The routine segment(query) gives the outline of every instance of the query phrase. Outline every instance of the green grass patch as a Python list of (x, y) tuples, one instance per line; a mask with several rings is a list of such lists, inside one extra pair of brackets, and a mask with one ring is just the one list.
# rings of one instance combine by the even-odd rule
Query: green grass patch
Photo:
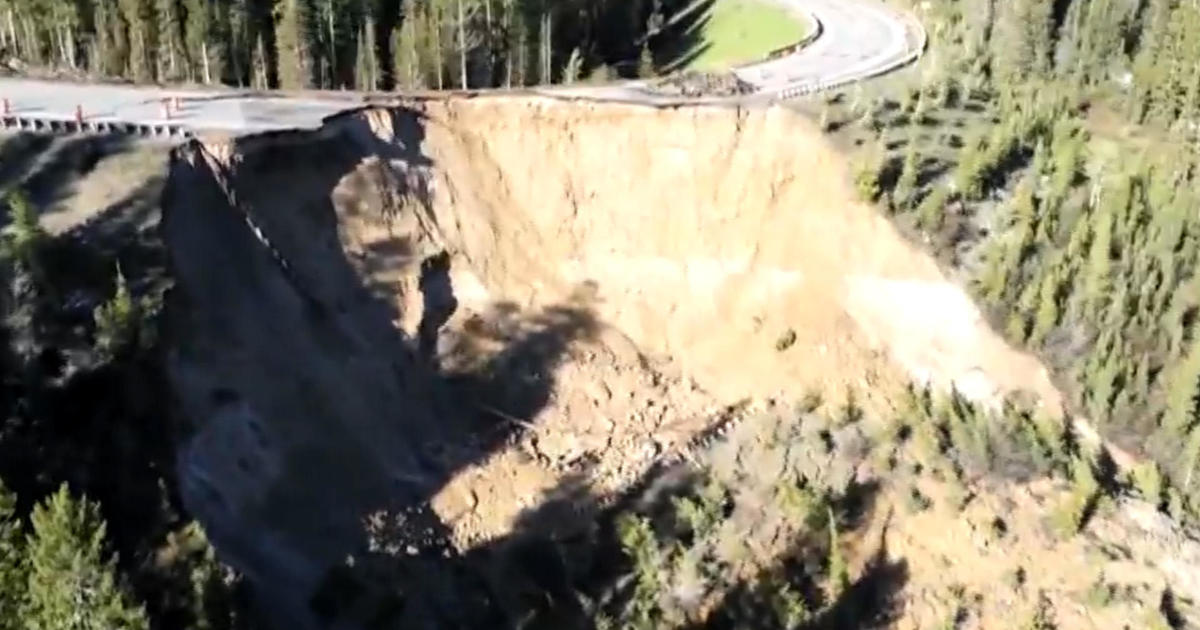
[(761, 59), (771, 51), (800, 41), (812, 28), (808, 21), (781, 7), (761, 0), (716, 0), (709, 11), (694, 58), (689, 59), (679, 70), (713, 71), (727, 69), (732, 66)]

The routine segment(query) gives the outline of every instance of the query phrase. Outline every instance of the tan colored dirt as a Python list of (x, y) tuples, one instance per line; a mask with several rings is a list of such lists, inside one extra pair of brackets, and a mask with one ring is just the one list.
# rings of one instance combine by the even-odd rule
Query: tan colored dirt
[[(1011, 390), (1029, 390), (1054, 410), (1061, 402), (1042, 367), (992, 334), (967, 297), (872, 208), (854, 200), (842, 158), (807, 120), (788, 110), (668, 109), (496, 97), (424, 101), (341, 116), (319, 131), (197, 143), (178, 151), (165, 196), (165, 231), (178, 285), (174, 296), (171, 368), (181, 415), (196, 434), (179, 456), (184, 496), (241, 569), (261, 578), (288, 571), (278, 591), (309, 592), (325, 568), (362, 543), (355, 528), (365, 516), (415, 502), (430, 503), (453, 542), (464, 548), (500, 536), (520, 524), (526, 509), (579, 484), (602, 496), (636, 480), (652, 463), (682, 449), (706, 428), (737, 421), (756, 400), (797, 398), (812, 387), (837, 397), (849, 389), (886, 391), (911, 379), (950, 386), (988, 402)], [(907, 554), (936, 553), (916, 533), (941, 528), (918, 518), (896, 541)], [(944, 570), (921, 561), (915, 582), (940, 579)]]

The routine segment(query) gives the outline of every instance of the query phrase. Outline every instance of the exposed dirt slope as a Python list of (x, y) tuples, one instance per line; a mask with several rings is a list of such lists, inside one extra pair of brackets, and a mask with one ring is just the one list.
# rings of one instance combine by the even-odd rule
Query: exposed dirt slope
[(311, 591), (327, 567), (365, 544), (361, 520), (380, 511), (430, 503), (428, 534), (465, 547), (508, 531), (527, 508), (572, 479), (603, 494), (621, 487), (714, 427), (736, 422), (756, 400), (799, 397), (806, 389), (880, 391), (913, 378), (957, 387), (982, 400), (1023, 388), (1056, 408), (1058, 397), (1036, 361), (1007, 347), (987, 329), (970, 301), (872, 209), (852, 200), (841, 158), (809, 123), (787, 110), (669, 109), (573, 104), (534, 99), (480, 98), (427, 101), (340, 116), (318, 131), (194, 143), (177, 151), (164, 199), (164, 228), (178, 285), (171, 299), (171, 368), (180, 414), (195, 431), (180, 456), (184, 495), (230, 558), (283, 599)]

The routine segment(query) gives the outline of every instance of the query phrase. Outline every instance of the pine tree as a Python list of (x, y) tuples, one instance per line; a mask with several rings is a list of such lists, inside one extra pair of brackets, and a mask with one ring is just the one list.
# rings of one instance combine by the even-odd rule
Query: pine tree
[(579, 49), (573, 49), (563, 70), (562, 84), (572, 84), (579, 80), (582, 74), (583, 59)]
[(1052, 3), (1042, 0), (1012, 0), (998, 4), (999, 14), (996, 21), (995, 69), (998, 85), (1013, 86), (1020, 85), (1030, 79), (1044, 76), (1047, 70), (1052, 44)]
[(342, 73), (343, 61), (341, 55), (345, 28), (351, 17), (341, 0), (311, 0), (311, 42), (316, 45), (311, 47), (314, 68), (318, 70), (318, 86), (325, 89), (345, 87)]
[(65, 485), (34, 509), (31, 519), (33, 531), (27, 542), (29, 563), (28, 598), (21, 616), (29, 630), (143, 630), (149, 627), (143, 609), (131, 601), (118, 585), (114, 558), (105, 559), (106, 526), (99, 512), (99, 507), (85, 498), (76, 500)]
[(154, 54), (155, 42), (152, 29), (152, 11), (148, 0), (119, 0), (120, 12), (127, 29), (130, 46), (129, 59), (130, 77), (135, 81), (144, 82), (154, 80)]
[(1059, 295), (1061, 280), (1061, 270), (1056, 267), (1052, 267), (1044, 274), (1038, 293), (1038, 304), (1029, 341), (1034, 345), (1040, 345), (1044, 340), (1047, 334), (1058, 324), (1060, 315)]
[(124, 276), (118, 267), (115, 294), (109, 301), (96, 308), (94, 315), (96, 330), (96, 347), (102, 355), (111, 358), (119, 356), (137, 343), (141, 324), (141, 305), (134, 299), (129, 290)]
[(28, 580), (24, 546), (24, 533), (20, 521), (15, 512), (16, 496), (0, 482), (0, 630), (24, 630), (24, 626), (21, 622), (20, 613), (26, 590)]
[(356, 88), (361, 91), (370, 91), (375, 89), (378, 74), (375, 65), (375, 48), (373, 34), (373, 26), (368, 19), (360, 30), (357, 40), (357, 47), (355, 68)]
[(920, 203), (916, 211), (918, 225), (924, 230), (931, 233), (941, 230), (943, 224), (946, 206), (950, 198), (950, 190), (945, 186), (936, 186)]
[(93, 65), (99, 69), (102, 74), (113, 76), (125, 76), (129, 61), (129, 46), (127, 33), (121, 18), (118, 0), (93, 0), (92, 13), (95, 29), (95, 40), (98, 50), (94, 52), (97, 58)]
[(1190, 492), (1192, 485), (1196, 478), (1195, 474), (1200, 466), (1200, 427), (1193, 427), (1184, 437), (1183, 448), (1179, 458), (1179, 465), (1180, 469), (1179, 478), (1182, 478), (1181, 489), (1184, 493)]
[(191, 588), (189, 605), (193, 622), (188, 626), (189, 630), (229, 630), (242, 627), (238, 622), (238, 616), (230, 583), (234, 578), (229, 570), (218, 561), (203, 529), (198, 523), (192, 522), (183, 528), (167, 535), (166, 547), (177, 566), (186, 569)]
[(4, 256), (21, 264), (27, 269), (36, 271), (38, 267), (37, 257), (47, 238), (46, 234), (39, 224), (38, 212), (25, 194), (19, 189), (14, 188), (4, 197), (9, 209), (9, 225), (3, 229), (3, 252)]
[(173, 80), (180, 78), (181, 62), (183, 51), (181, 32), (182, 22), (180, 17), (176, 0), (156, 0), (155, 15), (157, 19), (158, 49), (156, 55), (158, 63), (157, 76), (164, 79)]
[(426, 48), (420, 41), (419, 35), (424, 31), (418, 27), (426, 22), (420, 12), (420, 5), (414, 0), (402, 0), (400, 21), (393, 28), (392, 38), (393, 72), (397, 86), (412, 89), (427, 87), (423, 77), (421, 51)]
[(1102, 208), (1094, 214), (1091, 223), (1095, 227), (1084, 273), (1084, 299), (1090, 310), (1103, 306), (1111, 288), (1110, 270), (1111, 266), (1110, 253), (1112, 246), (1112, 216), (1107, 204), (1102, 204)]
[(277, 24), (276, 29), (276, 41), (279, 84), (282, 89), (305, 89), (313, 87), (313, 52), (307, 8), (304, 0), (279, 0), (275, 7)]
[(209, 6), (210, 0), (183, 0), (186, 12), (185, 33), (185, 45), (190, 63), (189, 71), (193, 79), (205, 83), (209, 83), (213, 81), (210, 41), (213, 36), (213, 30), (211, 22), (212, 16)]
[(1166, 406), (1162, 425), (1177, 435), (1182, 435), (1192, 430), (1197, 424), (1197, 404), (1200, 399), (1200, 337), (1198, 337), (1182, 360), (1176, 365), (1168, 383)]
[(252, 54), (253, 39), (250, 28), (250, 18), (247, 0), (222, 0), (216, 4), (221, 8), (219, 15), (219, 23), (222, 27), (223, 38), (222, 57), (222, 82), (243, 87), (250, 79), (250, 61)]
[(829, 534), (828, 579), (830, 600), (833, 601), (850, 586), (848, 567), (842, 554), (835, 516), (830, 507), (827, 514)]
[(655, 61), (648, 44), (643, 44), (639, 57), (638, 68), (638, 78), (654, 78), (657, 74)]
[(1149, 0), (1149, 4), (1143, 12), (1143, 30), (1141, 34), (1139, 50), (1136, 54), (1133, 69), (1134, 88), (1133, 119), (1140, 121), (1146, 116), (1157, 116), (1167, 107), (1169, 84), (1167, 77), (1168, 68), (1163, 62), (1169, 48), (1169, 34), (1171, 14), (1171, 0)]

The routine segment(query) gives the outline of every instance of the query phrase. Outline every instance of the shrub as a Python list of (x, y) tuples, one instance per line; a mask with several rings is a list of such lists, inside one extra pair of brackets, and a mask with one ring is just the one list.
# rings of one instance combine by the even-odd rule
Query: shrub
[(3, 254), (8, 258), (21, 263), (29, 269), (35, 269), (37, 265), (36, 256), (46, 241), (46, 234), (39, 224), (38, 213), (26, 195), (18, 189), (13, 189), (6, 194), (4, 200), (8, 207), (9, 215), (9, 225), (3, 229)]
[(850, 583), (848, 567), (841, 551), (836, 521), (831, 507), (828, 512), (829, 543), (828, 564), (828, 580), (829, 600), (834, 601), (848, 588)]
[(797, 338), (795, 331), (789, 328), (782, 333), (775, 343), (775, 348), (777, 352), (782, 352), (790, 348), (795, 342)]
[(915, 194), (919, 172), (918, 163), (918, 152), (915, 147), (915, 137), (910, 139), (901, 168), (894, 191), (894, 197), (897, 207), (902, 208), (908, 207), (912, 201)]
[(1085, 600), (1089, 608), (1105, 608), (1112, 604), (1116, 595), (1116, 590), (1114, 585), (1106, 581), (1102, 573), (1090, 586), (1085, 596)]
[(950, 190), (943, 186), (937, 186), (922, 200), (917, 209), (917, 223), (919, 227), (929, 232), (936, 232), (942, 228), (945, 208), (950, 198)]
[(862, 201), (874, 203), (878, 198), (881, 192), (880, 179), (880, 168), (878, 164), (870, 162), (858, 164), (854, 172), (854, 183), (855, 189), (859, 197)]
[(927, 510), (932, 506), (932, 502), (916, 486), (912, 486), (907, 493), (907, 506), (910, 513), (919, 513)]
[(118, 268), (115, 293), (109, 301), (97, 307), (94, 313), (96, 349), (103, 355), (110, 358), (118, 356), (133, 346), (138, 340), (138, 336), (141, 325), (142, 311), (141, 304), (131, 296), (125, 277)]
[(1053, 607), (1049, 599), (1044, 592), (1040, 592), (1037, 603), (1029, 619), (1021, 626), (1021, 630), (1056, 630), (1057, 627), (1053, 620)]
[(1092, 510), (1100, 496), (1101, 487), (1095, 477), (1090, 463), (1081, 458), (1077, 458), (1072, 461), (1072, 489), (1070, 495), (1052, 514), (1052, 524), (1056, 532), (1064, 538), (1073, 536), (1084, 528)]
[(1144, 499), (1153, 503), (1157, 506), (1162, 504), (1164, 491), (1163, 477), (1156, 463), (1152, 462), (1144, 462), (1134, 466), (1129, 472), (1131, 484)]

